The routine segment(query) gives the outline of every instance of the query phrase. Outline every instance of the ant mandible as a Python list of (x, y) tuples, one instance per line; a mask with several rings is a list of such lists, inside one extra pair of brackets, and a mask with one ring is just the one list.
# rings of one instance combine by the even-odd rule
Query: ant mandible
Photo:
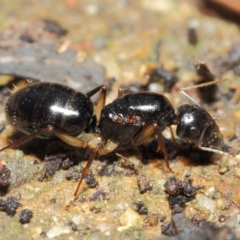
[[(87, 175), (91, 165), (97, 153), (101, 156), (113, 151), (119, 146), (130, 144), (134, 147), (150, 142), (157, 137), (158, 143), (157, 151), (162, 150), (167, 167), (171, 171), (169, 164), (167, 151), (165, 145), (162, 131), (174, 124), (177, 124), (177, 135), (184, 140), (195, 144), (202, 150), (219, 153), (224, 155), (225, 153), (214, 148), (221, 148), (223, 141), (218, 126), (212, 117), (203, 109), (198, 104), (192, 105), (187, 104), (179, 107), (176, 115), (172, 105), (165, 96), (157, 93), (144, 92), (124, 94), (123, 90), (119, 90), (118, 98), (111, 103), (105, 106), (106, 92), (106, 87), (103, 85), (96, 88), (86, 94), (79, 92), (69, 87), (56, 83), (39, 82), (35, 83), (31, 83), (12, 94), (6, 103), (5, 110), (7, 121), (11, 124), (18, 130), (26, 134), (26, 137), (11, 143), (0, 150), (0, 152), (9, 148), (15, 148), (37, 137), (49, 139), (58, 137), (68, 144), (77, 147), (88, 147), (93, 149), (74, 194), (74, 199), (67, 207), (73, 204), (78, 197), (80, 188), (82, 181)], [(93, 104), (90, 98), (99, 91), (101, 91), (101, 95), (94, 112)], [(89, 128), (94, 128), (94, 132), (88, 134), (84, 133)], [(180, 91), (185, 95), (189, 96), (183, 91), (188, 89), (185, 88)], [(75, 137), (82, 133), (84, 138)]]

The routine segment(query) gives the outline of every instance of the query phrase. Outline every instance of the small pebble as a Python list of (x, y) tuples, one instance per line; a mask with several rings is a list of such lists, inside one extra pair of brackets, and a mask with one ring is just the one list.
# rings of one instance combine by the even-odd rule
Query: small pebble
[(71, 233), (72, 232), (72, 228), (69, 226), (54, 226), (47, 232), (46, 236), (51, 239), (52, 238), (54, 238), (62, 235)]
[(225, 174), (228, 170), (229, 172), (229, 168), (225, 166), (219, 166), (218, 171), (220, 174)]
[(32, 211), (28, 209), (23, 209), (25, 210), (22, 210), (19, 216), (19, 221), (21, 224), (25, 224), (30, 222), (31, 218), (33, 217), (33, 213)]
[(3, 199), (0, 199), (0, 211), (2, 211), (6, 212), (6, 214), (10, 216), (14, 216), (18, 207), (22, 206), (22, 204), (20, 203), (18, 198), (13, 196), (9, 197), (4, 201)]
[(143, 224), (143, 221), (139, 214), (137, 212), (130, 208), (128, 208), (120, 217), (119, 219), (121, 226), (129, 227), (134, 226), (138, 226)]
[(215, 211), (216, 205), (215, 201), (210, 198), (209, 198), (202, 194), (197, 194), (196, 197), (197, 203), (199, 207), (209, 211), (212, 213)]
[(221, 222), (225, 222), (226, 220), (226, 216), (222, 215), (221, 214), (218, 218), (218, 221)]

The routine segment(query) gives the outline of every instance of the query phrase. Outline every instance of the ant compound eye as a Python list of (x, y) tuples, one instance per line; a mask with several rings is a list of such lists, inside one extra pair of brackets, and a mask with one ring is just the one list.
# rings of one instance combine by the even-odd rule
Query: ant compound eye
[(190, 133), (191, 137), (198, 137), (200, 134), (199, 128), (198, 130), (197, 128), (192, 126), (191, 128), (190, 126)]

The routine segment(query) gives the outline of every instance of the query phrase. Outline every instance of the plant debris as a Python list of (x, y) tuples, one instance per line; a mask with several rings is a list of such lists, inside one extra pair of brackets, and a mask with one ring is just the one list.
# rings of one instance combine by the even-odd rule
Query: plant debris
[[(218, 85), (216, 84), (212, 85), (211, 85), (206, 88), (198, 88), (197, 91), (199, 93), (201, 101), (204, 103), (211, 104), (219, 99), (218, 95), (217, 97), (218, 89)], [(215, 77), (214, 76), (211, 72), (208, 67), (205, 63), (196, 63), (195, 66), (197, 73), (200, 77), (200, 80), (196, 82), (198, 83), (196, 84), (210, 83), (208, 82), (214, 81)], [(211, 94), (208, 93), (211, 92)]]

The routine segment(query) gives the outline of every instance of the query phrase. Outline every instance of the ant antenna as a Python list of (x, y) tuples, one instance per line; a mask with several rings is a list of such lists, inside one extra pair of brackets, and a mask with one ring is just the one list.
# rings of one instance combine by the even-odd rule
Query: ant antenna
[(230, 154), (220, 150), (212, 148), (206, 147), (202, 147), (201, 145), (204, 135), (206, 131), (209, 126), (209, 124), (207, 123), (204, 129), (201, 134), (198, 145), (198, 148), (205, 151), (210, 152), (216, 153), (222, 155), (230, 157), (234, 157), (234, 156)]
[(220, 150), (207, 147), (199, 147), (199, 149), (209, 152), (217, 153), (218, 154), (229, 157), (234, 157), (235, 159), (235, 156), (230, 154), (226, 152), (224, 152)]
[(192, 89), (200, 88), (216, 84), (221, 82), (228, 81), (228, 79), (219, 79), (217, 80), (216, 80), (209, 82), (195, 85), (182, 88), (179, 89), (179, 92), (189, 100), (198, 106), (201, 107), (199, 103), (198, 103), (184, 91)]

